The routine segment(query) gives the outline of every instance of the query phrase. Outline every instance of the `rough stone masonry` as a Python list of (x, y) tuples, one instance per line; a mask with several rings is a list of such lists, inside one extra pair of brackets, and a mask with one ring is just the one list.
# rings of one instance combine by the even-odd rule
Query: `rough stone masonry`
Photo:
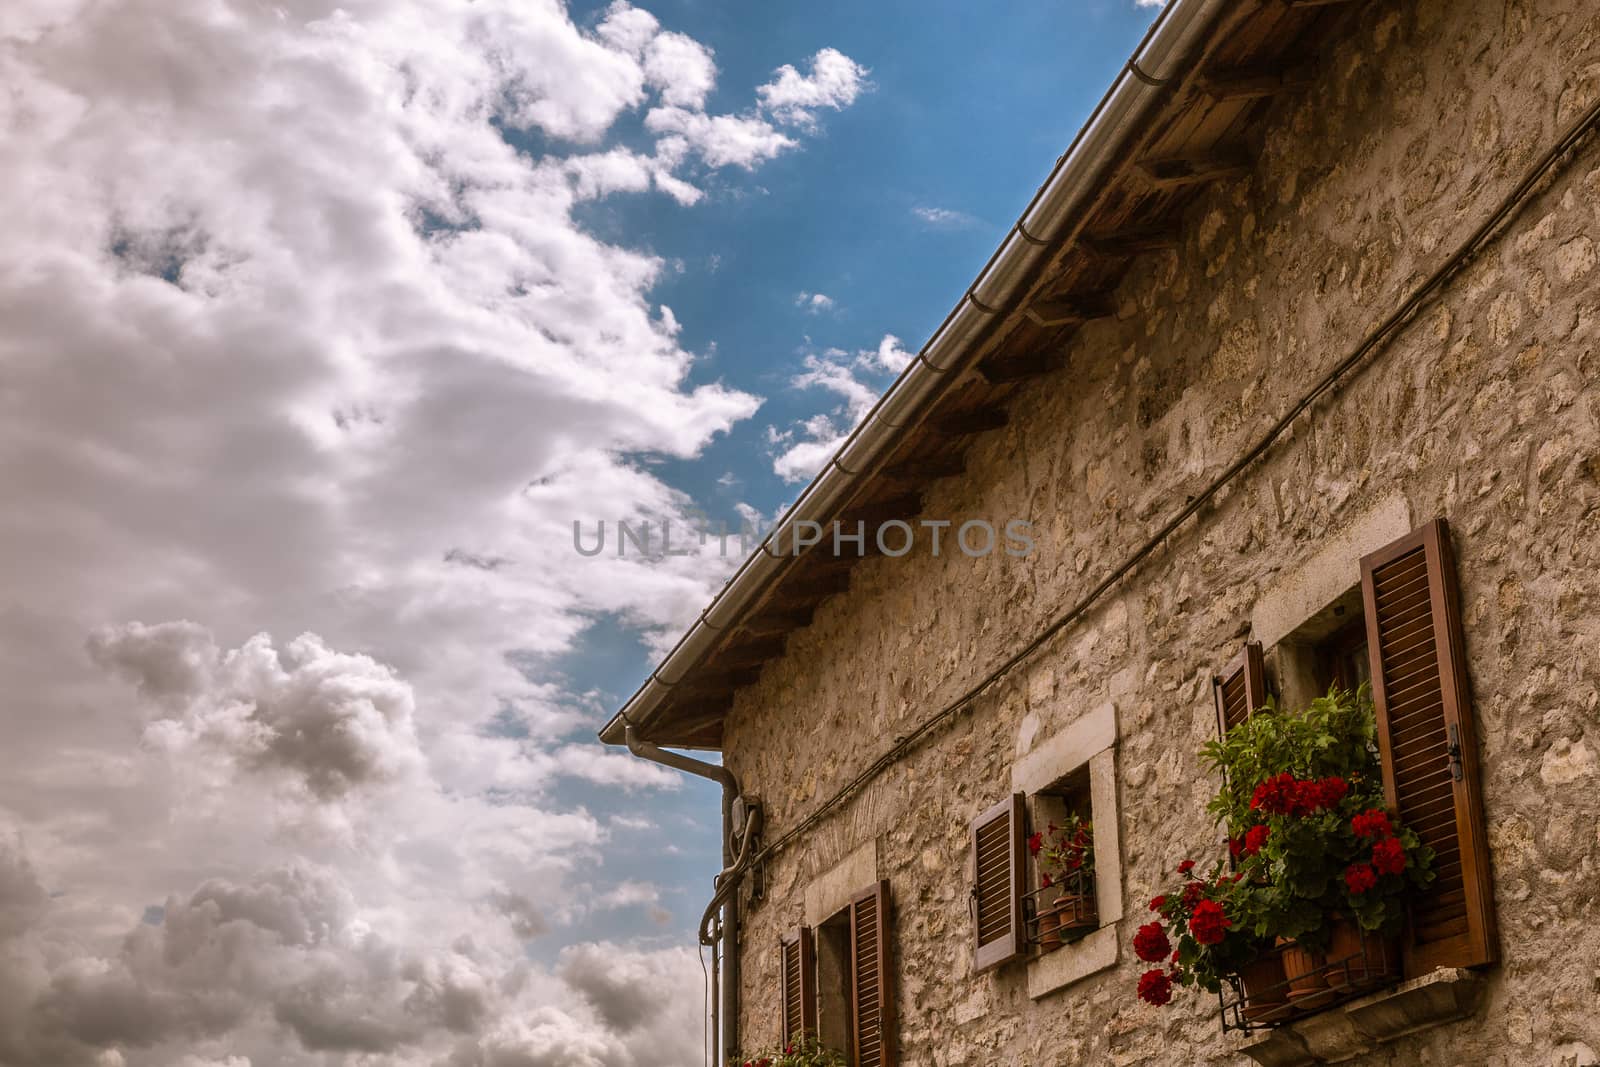
[[(741, 1030), (753, 1043), (777, 1037), (777, 940), (803, 918), (806, 887), (865, 846), (894, 890), (899, 1056), (902, 1065), (1242, 1063), (1203, 996), (1152, 1009), (1133, 996), (1140, 964), (1125, 947), (1150, 895), (1183, 856), (1208, 857), (1217, 835), (1202, 808), (1213, 787), (1195, 753), (1215, 729), (1209, 678), (1242, 644), (1262, 594), (1371, 509), (1399, 499), (1417, 523), (1444, 514), (1454, 530), (1502, 952), (1475, 1014), (1357, 1055), (1356, 1064), (1583, 1065), (1600, 1049), (1600, 359), (1597, 349), (1600, 146), (1588, 144), (1451, 288), (1131, 576), (953, 724), (903, 758), (767, 868), (766, 898), (745, 915)], [(1072, 338), (1067, 365), (1017, 394), (1008, 427), (973, 448), (965, 476), (931, 484), (926, 511), (948, 519), (1014, 514), (1032, 519), (1039, 547), (1032, 557), (941, 555), (869, 560), (738, 700), (725, 728), (726, 762), (767, 805), (770, 838), (791, 827), (914, 724), (951, 700), (1072, 602), (1250, 444), (1483, 219), (1566, 123), (1600, 96), (1600, 7), (1587, 0), (1400, 0), (1369, 4), (1325, 57), (1313, 90), (1275, 103), (1252, 177), (1220, 185), (1191, 209), (1179, 250), (1145, 255), (1117, 292), (1118, 312)], [(1125, 913), (1117, 964), (1034, 1001), (1020, 967), (971, 975), (968, 820), (1006, 794), (1011, 764), (1032, 744), (1109, 701), (1120, 723), (1116, 756)]]

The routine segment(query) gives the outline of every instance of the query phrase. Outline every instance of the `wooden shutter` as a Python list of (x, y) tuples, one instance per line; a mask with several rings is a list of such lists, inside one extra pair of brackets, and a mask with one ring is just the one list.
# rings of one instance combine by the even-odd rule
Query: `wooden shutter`
[(1413, 901), (1405, 953), (1407, 974), (1420, 974), (1439, 966), (1473, 966), (1492, 962), (1497, 954), (1486, 838), (1479, 792), (1475, 734), (1470, 704), (1455, 569), (1447, 525), (1438, 519), (1361, 560), (1362, 584), (1387, 805), (1435, 851), (1436, 880)]
[(815, 1035), (817, 1027), (816, 1012), (817, 1001), (814, 934), (811, 928), (802, 925), (782, 939), (780, 951), (781, 984), (782, 1038), (784, 1044), (800, 1039), (808, 1034)]
[(974, 973), (982, 972), (1022, 957), (1026, 944), (1023, 907), (1025, 867), (1024, 836), (1024, 794), (1018, 793), (989, 808), (971, 823), (971, 854), (974, 880), (971, 898), (975, 932)]
[(1248, 642), (1238, 656), (1219, 674), (1213, 677), (1213, 691), (1220, 736), (1247, 718), (1266, 703), (1266, 695), (1262, 648), (1258, 642)]
[(889, 887), (887, 881), (881, 881), (857, 895), (849, 906), (851, 980), (851, 1005), (852, 1067), (895, 1067), (896, 1040), (891, 956)]

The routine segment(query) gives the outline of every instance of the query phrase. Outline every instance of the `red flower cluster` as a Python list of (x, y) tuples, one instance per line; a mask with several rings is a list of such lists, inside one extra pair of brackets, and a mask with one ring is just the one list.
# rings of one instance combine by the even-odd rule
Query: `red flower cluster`
[(1355, 835), (1362, 838), (1375, 839), (1390, 838), (1393, 834), (1393, 828), (1387, 813), (1381, 809), (1374, 808), (1352, 817), (1351, 828)]
[(1377, 874), (1372, 867), (1366, 864), (1353, 864), (1346, 869), (1344, 876), (1347, 886), (1350, 892), (1357, 895), (1364, 893), (1372, 889), (1377, 884)]
[(1172, 981), (1167, 973), (1159, 969), (1150, 969), (1141, 976), (1138, 986), (1138, 996), (1151, 1005), (1161, 1006), (1170, 1002), (1172, 993)]
[(1262, 781), (1253, 791), (1250, 809), (1278, 815), (1305, 816), (1333, 806), (1340, 802), (1348, 792), (1348, 783), (1342, 778), (1335, 776), (1314, 780), (1301, 780), (1286, 772)]
[(1179, 863), (1176, 869), (1178, 874), (1183, 875), (1188, 875), (1195, 867), (1195, 860), (1187, 859)]
[(1243, 855), (1253, 856), (1259, 853), (1270, 838), (1270, 828), (1265, 825), (1258, 825), (1250, 829), (1245, 836), (1242, 848)]
[(1159, 911), (1165, 904), (1167, 899), (1165, 895), (1158, 895), (1151, 900), (1149, 906), (1149, 910), (1154, 911)]
[(1181, 901), (1184, 910), (1192, 910), (1202, 898), (1205, 890), (1204, 884), (1198, 881), (1191, 881), (1185, 885)]
[(1043, 832), (1035, 832), (1027, 838), (1027, 845), (1031, 855), (1037, 855), (1041, 849), (1044, 837)]
[(1134, 950), (1139, 959), (1149, 962), (1160, 962), (1173, 950), (1167, 935), (1160, 923), (1152, 922), (1140, 927), (1133, 940)]
[(1198, 943), (1205, 945), (1214, 945), (1222, 941), (1228, 928), (1232, 927), (1232, 922), (1226, 915), (1221, 905), (1212, 900), (1202, 900), (1195, 905), (1189, 925), (1189, 931)]
[(1388, 837), (1377, 842), (1373, 847), (1372, 866), (1378, 873), (1396, 875), (1403, 873), (1406, 865), (1406, 858), (1403, 844), (1398, 838)]

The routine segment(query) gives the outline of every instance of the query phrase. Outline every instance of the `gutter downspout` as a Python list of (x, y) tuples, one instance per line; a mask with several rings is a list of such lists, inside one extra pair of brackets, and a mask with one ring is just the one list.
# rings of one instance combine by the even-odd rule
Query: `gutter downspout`
[[(665, 750), (639, 736), (630, 723), (625, 729), (625, 744), (634, 756), (681, 771), (718, 782), (722, 787), (722, 869), (715, 882), (716, 893), (707, 914), (721, 901), (720, 936), (720, 963), (714, 950), (711, 972), (713, 1031), (721, 1045), (712, 1062), (719, 1064), (737, 1047), (739, 970), (738, 937), (739, 906), (737, 884), (742, 874), (739, 861), (750, 854), (749, 847), (734, 850), (734, 806), (741, 793), (736, 776), (725, 767)], [(700, 935), (701, 943), (715, 945), (716, 937), (706, 935), (704, 918)], [(747, 827), (743, 840), (748, 844), (754, 827)]]
[(791, 548), (798, 522), (824, 521), (896, 442), (901, 429), (916, 420), (972, 360), (975, 342), (992, 323), (1005, 317), (1030, 267), (1057, 242), (1073, 234), (1075, 214), (1089, 201), (1113, 163), (1116, 146), (1152, 109), (1181, 74), (1203, 36), (1238, 0), (1172, 0), (1158, 17), (1102, 101), (971, 286), (918, 355), (840, 447), (838, 452), (691, 626), (648, 679), (601, 732), (601, 738), (616, 744), (618, 728), (628, 723), (646, 724), (656, 708), (797, 557)]

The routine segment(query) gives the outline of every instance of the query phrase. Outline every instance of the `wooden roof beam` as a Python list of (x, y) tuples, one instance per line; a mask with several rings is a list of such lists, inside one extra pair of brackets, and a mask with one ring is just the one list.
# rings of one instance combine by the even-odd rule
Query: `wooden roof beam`
[(939, 434), (947, 436), (968, 436), (1000, 429), (1008, 424), (1008, 415), (1004, 410), (996, 408), (981, 408), (969, 411), (955, 413), (934, 420), (931, 425)]
[(753, 684), (759, 679), (759, 670), (747, 668), (720, 670), (715, 673), (695, 677), (692, 686), (672, 689), (672, 700), (677, 701), (691, 701), (720, 696), (730, 690)]
[(1175, 189), (1245, 175), (1251, 172), (1251, 162), (1244, 152), (1237, 148), (1219, 146), (1208, 153), (1194, 156), (1155, 158), (1143, 160), (1139, 166), (1149, 184), (1158, 189)]
[[(857, 522), (864, 522), (869, 543), (876, 526), (894, 519), (904, 519), (920, 513), (923, 503), (921, 495), (917, 493), (907, 493), (879, 501), (865, 504), (844, 513), (838, 520), (840, 530), (844, 533), (854, 535)], [(825, 532), (825, 544), (831, 535), (831, 529)]]
[(813, 611), (808, 608), (789, 611), (763, 611), (745, 622), (740, 632), (756, 637), (784, 634), (806, 627), (812, 622)]
[(1087, 293), (1040, 299), (1033, 301), (1025, 310), (1026, 316), (1038, 326), (1049, 327), (1073, 324), (1081, 324), (1097, 319), (1109, 317), (1115, 315), (1115, 305), (1109, 293)]
[(840, 568), (802, 577), (785, 583), (783, 591), (787, 595), (773, 601), (771, 606), (776, 610), (793, 611), (810, 609), (826, 598), (846, 591), (849, 586), (850, 568)]
[(712, 662), (719, 666), (730, 668), (739, 667), (757, 667), (772, 659), (782, 655), (786, 643), (783, 637), (772, 637), (725, 647), (716, 654)]
[(1287, 92), (1301, 91), (1310, 87), (1314, 82), (1310, 71), (1304, 69), (1286, 70), (1261, 67), (1242, 67), (1201, 76), (1197, 81), (1199, 91), (1217, 101), (1250, 100), (1265, 98)]
[(885, 468), (882, 474), (887, 478), (899, 481), (919, 482), (964, 474), (966, 469), (966, 457), (960, 453), (938, 454), (904, 461)]
[(1108, 256), (1132, 256), (1153, 251), (1163, 251), (1177, 249), (1181, 243), (1181, 237), (1176, 229), (1158, 226), (1132, 227), (1121, 230), (1087, 235), (1080, 239), (1080, 243), (1097, 254)]
[(1061, 365), (1058, 354), (1054, 352), (1039, 352), (1026, 355), (993, 359), (980, 363), (977, 368), (986, 381), (994, 385), (1018, 382), (1037, 377), (1056, 369)]

